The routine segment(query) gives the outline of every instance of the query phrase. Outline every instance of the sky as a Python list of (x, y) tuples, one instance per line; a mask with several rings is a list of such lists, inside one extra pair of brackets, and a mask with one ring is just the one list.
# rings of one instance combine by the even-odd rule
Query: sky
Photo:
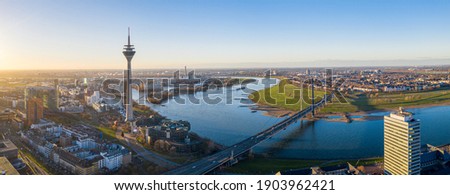
[(418, 65), (450, 64), (450, 1), (443, 0), (267, 0), (83, 0), (0, 0), (0, 69), (122, 69), (126, 67), (126, 61), (121, 52), (127, 40), (127, 28), (131, 26), (131, 40), (137, 49), (132, 64), (135, 69), (172, 68), (182, 68), (186, 65), (192, 68), (224, 68), (322, 66)]

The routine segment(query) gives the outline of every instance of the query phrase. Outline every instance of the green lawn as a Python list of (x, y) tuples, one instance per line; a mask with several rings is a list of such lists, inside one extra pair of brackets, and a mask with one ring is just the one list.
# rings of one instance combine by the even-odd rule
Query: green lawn
[[(303, 103), (303, 109), (311, 105), (311, 101), (309, 97), (311, 96), (311, 89), (306, 90), (302, 87), (291, 84), (286, 80), (281, 80), (279, 84), (275, 85), (270, 88), (264, 89), (253, 93), (249, 95), (249, 99), (253, 100), (255, 102), (260, 104), (283, 108), (294, 111), (299, 111), (301, 107), (300, 104)], [(325, 93), (323, 90), (315, 89), (315, 98), (316, 96), (315, 103), (321, 100)], [(303, 94), (303, 98), (299, 97)], [(303, 99), (303, 101), (300, 100)]]
[(231, 167), (227, 167), (227, 171), (234, 173), (241, 174), (274, 174), (279, 171), (285, 170), (296, 169), (306, 168), (318, 165), (326, 161), (316, 160), (300, 160), (282, 159), (260, 158), (251, 159), (245, 160)]
[(307, 168), (315, 166), (331, 166), (340, 164), (344, 164), (348, 162), (353, 165), (368, 165), (384, 161), (383, 158), (374, 158), (358, 160), (337, 160), (333, 161), (325, 160), (310, 160), (288, 159), (277, 159), (271, 158), (255, 157), (257, 158), (244, 160), (235, 165), (231, 167), (226, 168), (226, 171), (233, 173), (240, 174), (274, 174), (280, 171), (285, 171), (290, 170)]
[[(408, 107), (443, 104), (450, 104), (450, 88), (443, 88), (438, 90), (417, 92), (391, 93), (385, 93), (381, 92), (368, 94), (359, 92), (351, 92), (347, 94), (344, 94), (346, 101), (338, 101), (335, 99), (325, 107), (320, 109), (320, 113), (349, 113), (361, 111), (386, 110), (391, 109), (395, 109), (399, 107)], [(298, 111), (300, 108), (300, 91), (304, 90), (303, 95), (303, 108), (309, 106), (311, 102), (308, 97), (308, 93), (312, 93), (310, 89), (307, 91), (298, 86), (291, 84), (289, 84), (287, 80), (282, 80), (279, 84), (267, 89), (262, 90), (252, 93), (249, 97), (250, 99), (259, 104), (268, 105), (294, 111)], [(323, 97), (325, 92), (322, 90), (315, 90), (316, 97)], [(322, 98), (316, 98), (316, 102), (320, 100)]]
[(368, 94), (358, 93), (347, 95), (346, 100), (347, 98), (348, 103), (339, 103), (334, 101), (332, 104), (328, 104), (325, 108), (321, 109), (321, 113), (341, 113), (345, 112), (368, 111), (378, 110), (395, 109), (399, 107), (409, 107), (430, 105), (445, 104), (450, 104), (450, 89), (446, 88), (432, 91), (412, 92), (396, 93), (374, 93)]
[(97, 129), (103, 133), (103, 136), (106, 136), (104, 137), (114, 140), (116, 139), (115, 133), (116, 135), (116, 131), (110, 128), (104, 127), (99, 127), (101, 126), (97, 127)]
[(369, 100), (364, 100), (370, 107), (374, 107), (375, 109), (392, 108), (396, 108), (400, 106), (408, 107), (409, 106), (427, 105), (432, 104), (450, 103), (450, 89), (443, 89), (439, 90), (420, 92), (398, 93), (383, 93), (367, 95), (364, 97)]

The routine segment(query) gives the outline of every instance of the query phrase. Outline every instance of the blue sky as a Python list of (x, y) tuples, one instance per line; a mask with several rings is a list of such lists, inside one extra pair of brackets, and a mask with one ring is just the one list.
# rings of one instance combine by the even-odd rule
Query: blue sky
[(133, 63), (134, 68), (181, 68), (185, 65), (196, 68), (215, 67), (257, 67), (309, 66), (320, 65), (328, 66), (349, 65), (405, 65), (450, 63), (450, 1), (442, 0), (298, 0), (152, 0), (147, 1), (127, 0), (63, 0), (59, 1), (41, 0), (0, 0), (0, 41), (3, 45), (0, 49), (0, 69), (63, 69), (108, 68), (119, 69), (125, 67), (125, 59), (121, 53), (123, 46), (126, 42), (127, 26), (132, 27), (132, 41), (137, 51)]

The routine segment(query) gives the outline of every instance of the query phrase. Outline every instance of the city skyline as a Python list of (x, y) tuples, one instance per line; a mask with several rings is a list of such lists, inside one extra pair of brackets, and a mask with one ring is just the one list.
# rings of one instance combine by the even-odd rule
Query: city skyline
[(185, 65), (194, 68), (270, 68), (320, 66), (368, 66), (433, 65), (450, 64), (450, 39), (446, 34), (450, 29), (446, 23), (450, 17), (447, 11), (450, 4), (444, 1), (369, 1), (263, 1), (152, 1), (148, 2), (112, 1), (107, 5), (100, 1), (62, 2), (40, 1), (4, 1), (0, 3), (1, 17), (0, 41), (9, 47), (0, 48), (0, 70), (47, 69), (123, 69), (124, 59), (117, 55), (125, 42), (116, 43), (126, 35), (123, 29), (129, 26), (133, 28), (134, 42), (140, 45), (140, 51), (134, 64), (135, 69), (170, 68), (181, 68)]

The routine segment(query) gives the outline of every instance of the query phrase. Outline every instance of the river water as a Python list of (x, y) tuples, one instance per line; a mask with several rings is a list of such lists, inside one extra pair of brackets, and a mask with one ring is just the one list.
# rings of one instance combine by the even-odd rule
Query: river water
[[(224, 145), (229, 146), (253, 135), (283, 119), (264, 115), (264, 111), (252, 112), (248, 107), (249, 101), (245, 100), (250, 92), (249, 89), (258, 90), (265, 88), (264, 80), (258, 78), (258, 84), (249, 84), (246, 89), (240, 90), (240, 86), (236, 86), (192, 94), (185, 94), (176, 99), (171, 99), (160, 105), (148, 105), (162, 115), (172, 119), (190, 121), (192, 131), (202, 136)], [(374, 157), (383, 155), (383, 120), (357, 121), (350, 123), (319, 120), (314, 122), (306, 121), (300, 121), (292, 125), (272, 138), (256, 146), (252, 152), (273, 157), (282, 158), (307, 159), (341, 159)], [(439, 106), (435, 107), (410, 109), (421, 122), (422, 144), (440, 145), (450, 143), (450, 106)], [(180, 99), (199, 99), (207, 95), (210, 99), (221, 98), (225, 101), (215, 104), (210, 104), (202, 100), (197, 103), (188, 100), (183, 104), (178, 103)], [(368, 114), (378, 116), (389, 115), (388, 111)], [(136, 90), (133, 98), (138, 96)]]

